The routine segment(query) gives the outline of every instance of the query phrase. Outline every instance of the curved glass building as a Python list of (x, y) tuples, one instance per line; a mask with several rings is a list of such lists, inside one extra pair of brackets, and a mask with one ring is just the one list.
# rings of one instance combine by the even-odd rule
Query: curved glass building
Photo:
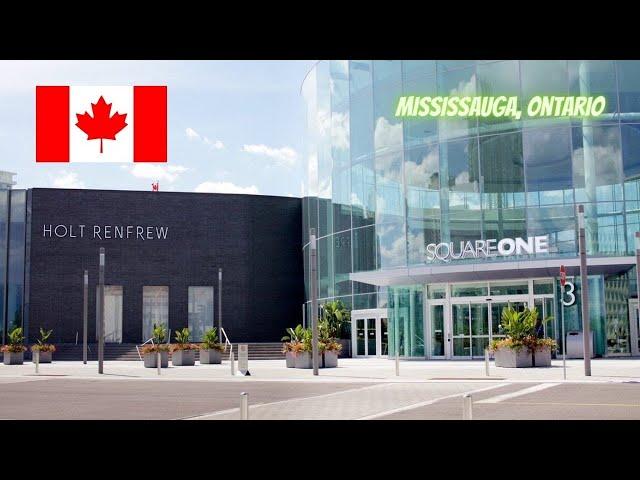
[[(480, 358), (490, 340), (500, 336), (499, 317), (505, 305), (535, 305), (546, 319), (545, 333), (562, 343), (559, 267), (565, 264), (569, 281), (563, 307), (568, 343), (574, 342), (582, 328), (576, 208), (584, 204), (588, 269), (589, 309), (594, 351), (597, 356), (639, 355), (634, 233), (640, 230), (640, 61), (381, 61), (320, 61), (306, 76), (301, 89), (307, 105), (306, 180), (303, 208), (305, 274), (309, 301), (309, 228), (315, 228), (318, 243), (318, 295), (321, 303), (339, 298), (352, 309), (352, 355), (394, 355), (396, 346), (406, 358)], [(406, 96), (517, 96), (522, 109), (533, 96), (605, 96), (607, 106), (599, 117), (515, 118), (396, 117), (399, 97)]]

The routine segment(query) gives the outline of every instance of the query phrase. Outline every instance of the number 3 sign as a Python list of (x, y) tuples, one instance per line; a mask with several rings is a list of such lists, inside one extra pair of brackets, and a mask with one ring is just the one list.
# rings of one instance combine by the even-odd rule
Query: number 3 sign
[(565, 300), (565, 298), (562, 299), (564, 305), (567, 306), (575, 305), (576, 299), (574, 292), (575, 288), (574, 283), (570, 281), (566, 281), (564, 294), (569, 296), (569, 300)]

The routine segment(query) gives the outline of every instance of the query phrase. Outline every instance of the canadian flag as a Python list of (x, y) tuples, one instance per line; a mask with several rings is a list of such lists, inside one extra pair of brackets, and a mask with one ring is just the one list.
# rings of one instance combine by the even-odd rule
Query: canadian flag
[(36, 162), (167, 162), (167, 86), (36, 86)]

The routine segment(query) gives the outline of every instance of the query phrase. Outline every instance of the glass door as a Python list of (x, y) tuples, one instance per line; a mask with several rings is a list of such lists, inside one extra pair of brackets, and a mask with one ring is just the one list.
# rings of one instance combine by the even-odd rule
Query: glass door
[(354, 342), (355, 346), (354, 352), (356, 356), (366, 356), (366, 330), (365, 325), (366, 319), (358, 318), (354, 319), (355, 325), (355, 331), (356, 341)]
[(122, 343), (122, 323), (123, 301), (123, 290), (122, 286), (110, 286), (105, 286), (104, 307), (104, 339), (105, 343)]
[(629, 301), (629, 317), (630, 331), (631, 351), (631, 355), (636, 356), (640, 356), (640, 315), (638, 309), (638, 300), (634, 299)]
[(502, 311), (510, 305), (514, 309), (519, 312), (523, 311), (527, 305), (526, 301), (522, 300), (522, 301), (495, 301), (490, 303), (491, 313), (491, 338), (494, 339), (504, 338), (505, 336), (502, 330), (501, 325)]
[(446, 354), (445, 329), (445, 320), (444, 316), (445, 306), (444, 304), (431, 304), (429, 313), (430, 325), (430, 357), (440, 357), (444, 358)]
[(388, 356), (388, 319), (385, 317), (381, 317), (379, 320), (379, 330), (378, 328), (379, 333), (378, 338), (380, 342), (379, 355), (384, 356)]
[(488, 318), (489, 304), (485, 302), (485, 303), (470, 303), (471, 325), (471, 357), (484, 357), (484, 350), (488, 347), (490, 338)]
[(386, 309), (373, 309), (369, 310), (351, 311), (353, 356), (358, 357), (378, 357), (388, 355), (388, 321)]
[(471, 328), (470, 307), (470, 303), (462, 303), (460, 304), (452, 304), (451, 309), (452, 333), (452, 355), (454, 358), (467, 357), (471, 357)]

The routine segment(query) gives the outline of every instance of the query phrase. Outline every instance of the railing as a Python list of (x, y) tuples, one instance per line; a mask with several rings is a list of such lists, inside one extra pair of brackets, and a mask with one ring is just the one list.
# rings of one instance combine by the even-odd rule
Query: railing
[(227, 349), (227, 345), (229, 345), (230, 349), (230, 353), (231, 352), (233, 351), (233, 347), (231, 342), (229, 340), (224, 328), (219, 329), (221, 330), (222, 335), (224, 335), (225, 345), (224, 351), (226, 354)]
[(140, 345), (141, 346), (136, 345), (136, 349), (140, 360), (142, 361), (143, 359), (140, 353), (140, 351), (139, 347), (141, 347), (150, 342), (151, 342), (152, 346), (153, 344), (154, 346), (153, 337), (151, 337)]

